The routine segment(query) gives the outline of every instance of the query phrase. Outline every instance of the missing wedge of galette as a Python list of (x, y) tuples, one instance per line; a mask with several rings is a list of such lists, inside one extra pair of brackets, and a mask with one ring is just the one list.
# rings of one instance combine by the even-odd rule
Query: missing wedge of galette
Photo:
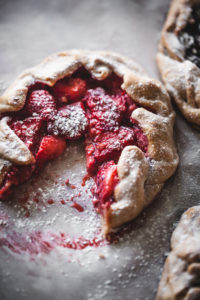
[(176, 103), (181, 112), (188, 121), (199, 126), (200, 124), (200, 43), (200, 0), (173, 0), (165, 23), (162, 32), (157, 59), (158, 65), (162, 78), (165, 83), (167, 89)]
[(0, 110), (1, 114), (0, 127), (0, 198), (3, 200), (11, 196), (14, 187), (28, 180), (31, 176), (40, 172), (47, 162), (61, 155), (71, 140), (84, 139), (88, 174), (94, 179), (94, 185), (92, 189), (94, 206), (102, 216), (105, 234), (137, 217), (144, 208), (149, 205), (161, 189), (165, 181), (174, 173), (178, 163), (178, 158), (173, 138), (174, 113), (171, 107), (169, 97), (164, 87), (156, 80), (149, 78), (143, 70), (131, 60), (121, 55), (110, 52), (84, 51), (73, 50), (56, 54), (46, 58), (41, 64), (22, 73), (0, 98)]

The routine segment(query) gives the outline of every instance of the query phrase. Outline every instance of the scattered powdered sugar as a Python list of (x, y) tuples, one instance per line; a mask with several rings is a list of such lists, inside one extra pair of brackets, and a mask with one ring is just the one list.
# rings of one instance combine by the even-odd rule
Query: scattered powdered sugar
[[(7, 203), (10, 212), (12, 216), (13, 223), (12, 229), (15, 230), (50, 230), (55, 231), (62, 230), (66, 231), (70, 235), (78, 235), (77, 231), (83, 226), (82, 222), (85, 222), (86, 217), (87, 222), (91, 222), (90, 226), (86, 224), (85, 229), (86, 234), (85, 238), (89, 239), (93, 236), (93, 232), (98, 231), (101, 227), (101, 222), (97, 223), (98, 216), (93, 208), (92, 201), (91, 187), (93, 183), (92, 179), (86, 181), (83, 187), (81, 183), (86, 171), (84, 167), (79, 167), (81, 161), (85, 159), (84, 151), (79, 153), (78, 148), (80, 148), (76, 143), (68, 148), (63, 156), (48, 164), (44, 170), (38, 175), (32, 178), (30, 181), (23, 185), (18, 187), (12, 198)], [(75, 202), (85, 209), (81, 212), (78, 212), (73, 206), (74, 201)], [(5, 220), (0, 218), (2, 226)], [(87, 232), (88, 228), (91, 229)]]
[[(108, 295), (115, 295), (117, 284), (122, 292), (134, 281), (134, 287), (136, 284), (139, 291), (141, 287), (138, 274), (144, 272), (151, 277), (146, 261), (147, 255), (151, 255), (153, 265), (157, 258), (151, 245), (156, 235), (160, 234), (156, 223), (151, 218), (151, 228), (147, 227), (143, 228), (144, 222), (144, 217), (140, 217), (133, 231), (127, 226), (123, 227), (124, 234), (117, 236), (118, 243), (106, 244), (99, 247), (86, 246), (87, 244), (95, 239), (95, 243), (100, 245), (103, 238), (101, 231), (101, 221), (92, 204), (92, 196), (90, 190), (93, 183), (91, 179), (86, 181), (85, 186), (80, 185), (85, 174), (85, 160), (84, 145), (74, 141), (68, 148), (64, 154), (55, 161), (48, 164), (42, 173), (37, 177), (17, 189), (13, 197), (10, 201), (0, 204), (0, 216), (4, 212), (11, 217), (7, 219), (2, 219), (0, 226), (0, 244), (7, 239), (13, 238), (12, 231), (19, 241), (25, 237), (26, 244), (30, 249), (33, 242), (35, 246), (34, 251), (42, 249), (48, 253), (33, 254), (31, 263), (25, 249), (20, 256), (21, 267), (28, 262), (29, 269), (33, 272), (39, 272), (44, 272), (44, 266), (39, 264), (40, 260), (46, 260), (46, 268), (50, 274), (57, 274), (58, 286), (63, 283), (64, 278), (68, 278), (69, 282), (75, 281), (81, 276), (86, 275), (84, 282), (86, 285), (88, 276), (95, 276), (99, 283), (94, 290), (88, 286), (87, 293), (87, 299), (102, 299)], [(72, 241), (76, 244), (80, 244), (80, 236), (84, 237), (82, 244), (83, 250), (76, 250), (72, 248), (63, 247), (62, 243), (73, 246)], [(84, 208), (84, 212), (79, 212), (71, 206), (74, 200)], [(45, 238), (41, 245), (38, 241), (40, 237)], [(35, 277), (35, 284), (39, 284), (39, 278)], [(106, 276), (102, 282), (101, 275), (106, 273)], [(122, 295), (118, 294), (115, 299), (121, 299)], [(54, 249), (48, 248), (53, 245), (57, 245)], [(11, 267), (6, 268), (12, 274)], [(21, 295), (21, 287), (19, 286), (19, 292)], [(62, 232), (63, 239), (59, 237)], [(9, 276), (5, 276), (5, 282)], [(12, 260), (12, 256), (10, 256), (10, 263)], [(75, 185), (75, 189), (70, 187)], [(144, 251), (147, 247), (149, 251)], [(60, 203), (64, 200), (65, 204)], [(20, 245), (18, 242), (18, 251)], [(123, 256), (120, 254), (123, 250)], [(2, 230), (4, 225), (5, 230)], [(42, 276), (40, 279), (43, 282)]]
[(57, 135), (61, 134), (69, 137), (70, 138), (74, 138), (78, 136), (83, 132), (84, 132), (88, 124), (88, 122), (84, 112), (82, 108), (74, 105), (73, 107), (72, 105), (69, 111), (69, 115), (66, 117), (61, 116), (63, 115), (57, 114), (55, 117), (54, 122), (49, 124), (49, 129), (52, 130), (55, 135)]

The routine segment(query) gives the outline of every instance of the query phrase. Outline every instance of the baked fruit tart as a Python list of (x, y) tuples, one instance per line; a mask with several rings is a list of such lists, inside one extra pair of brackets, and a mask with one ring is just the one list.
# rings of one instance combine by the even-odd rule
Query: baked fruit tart
[(174, 143), (173, 136), (174, 113), (171, 106), (168, 94), (159, 81), (149, 78), (143, 70), (131, 60), (121, 55), (110, 52), (98, 52), (73, 50), (56, 54), (46, 58), (41, 64), (22, 73), (0, 98), (0, 110), (1, 114), (0, 127), (0, 199), (7, 199), (11, 194), (14, 186), (21, 184), (40, 171), (47, 162), (61, 155), (72, 140), (85, 139), (85, 148), (88, 174), (94, 179), (94, 185), (92, 189), (94, 206), (102, 216), (104, 227), (106, 233), (119, 226), (135, 218), (146, 206), (150, 204), (161, 189), (164, 183), (174, 172), (178, 163), (178, 157)]
[(172, 96), (180, 110), (187, 120), (197, 125), (200, 125), (200, 65), (200, 1), (188, 0), (173, 0), (165, 23), (162, 32), (157, 59), (159, 69), (164, 82), (168, 91)]
[(157, 300), (177, 300), (181, 299), (188, 300), (196, 300), (200, 299), (200, 264), (199, 260), (200, 256), (200, 206), (196, 206), (187, 210), (183, 215), (177, 227), (173, 233), (171, 241), (171, 251), (166, 260), (156, 299)]

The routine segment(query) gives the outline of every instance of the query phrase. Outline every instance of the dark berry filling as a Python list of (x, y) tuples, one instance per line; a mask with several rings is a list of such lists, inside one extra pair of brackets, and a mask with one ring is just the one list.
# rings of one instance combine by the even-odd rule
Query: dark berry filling
[(47, 162), (52, 160), (61, 155), (66, 147), (66, 142), (80, 138), (85, 137), (87, 168), (88, 174), (94, 178), (95, 184), (93, 188), (93, 193), (95, 197), (94, 205), (97, 210), (102, 213), (107, 209), (114, 200), (113, 192), (115, 187), (119, 181), (117, 171), (117, 163), (123, 148), (129, 145), (137, 145), (143, 152), (147, 153), (148, 142), (146, 137), (138, 125), (136, 121), (130, 118), (132, 111), (139, 106), (121, 89), (122, 80), (113, 73), (106, 80), (100, 81), (93, 79), (85, 69), (80, 69), (70, 77), (67, 77), (57, 82), (52, 88), (40, 83), (30, 86), (25, 106), (19, 113), (9, 113), (13, 117), (9, 124), (16, 134), (26, 145), (35, 157), (36, 163), (32, 165), (24, 166), (20, 166), (14, 165), (6, 175), (2, 186), (0, 190), (0, 199), (8, 198), (12, 191), (12, 186), (18, 185), (24, 182), (30, 178), (32, 174), (38, 172)]
[(186, 26), (179, 34), (179, 39), (182, 45), (184, 46), (185, 50), (185, 58), (196, 64), (199, 68), (200, 66), (200, 7), (198, 6), (194, 6), (190, 17)]

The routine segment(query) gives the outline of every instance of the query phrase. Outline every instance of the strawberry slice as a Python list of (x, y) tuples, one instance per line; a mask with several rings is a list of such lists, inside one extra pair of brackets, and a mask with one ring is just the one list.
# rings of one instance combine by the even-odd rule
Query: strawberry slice
[(92, 173), (96, 172), (97, 169), (100, 164), (107, 161), (112, 159), (116, 161), (117, 161), (119, 157), (121, 152), (125, 146), (131, 145), (135, 144), (135, 132), (133, 128), (123, 127), (121, 126), (117, 132), (107, 132), (103, 133), (98, 136), (91, 142), (90, 138), (86, 140), (86, 150), (87, 168), (88, 172), (92, 174)]
[(36, 149), (38, 145), (42, 135), (42, 128), (43, 122), (41, 118), (35, 117), (30, 117), (28, 118), (27, 118), (22, 121), (16, 121), (12, 123), (11, 124), (10, 126), (16, 134), (26, 145), (30, 150), (30, 151), (35, 152)]
[(82, 79), (78, 78), (71, 78), (66, 81), (65, 80), (57, 82), (55, 86), (54, 87), (54, 93), (56, 97), (62, 103), (67, 103), (68, 101), (72, 101), (72, 102), (80, 100), (84, 95), (86, 92), (86, 81)]
[(103, 132), (108, 131), (117, 131), (120, 123), (126, 110), (126, 98), (124, 94), (110, 95), (106, 94), (104, 88), (97, 88), (95, 89), (89, 89), (84, 99), (84, 100), (88, 109), (88, 115), (90, 126), (90, 137), (95, 136)]
[(5, 199), (6, 199), (11, 195), (13, 191), (12, 187), (15, 185), (17, 185), (21, 184), (25, 182), (30, 178), (33, 173), (35, 169), (35, 165), (27, 165), (25, 166), (12, 166), (11, 170), (7, 173), (2, 186), (0, 189), (0, 199), (4, 200)]
[(96, 187), (94, 189), (94, 194), (96, 198), (93, 202), (94, 206), (102, 212), (102, 209), (104, 209), (110, 206), (110, 205), (113, 201), (113, 192), (116, 185), (118, 184), (119, 180), (117, 170), (117, 165), (113, 162), (115, 161), (110, 161), (106, 163), (102, 165), (102, 166), (99, 170), (95, 178)]
[(58, 113), (54, 118), (54, 120), (48, 122), (47, 127), (47, 129), (48, 133), (56, 136), (60, 136), (66, 139), (76, 139), (81, 137), (85, 132), (88, 126), (88, 123), (84, 108), (83, 103), (79, 102), (64, 106), (59, 109), (58, 108)]
[(36, 161), (38, 165), (38, 166), (42, 166), (47, 162), (56, 158), (62, 154), (66, 147), (66, 143), (65, 140), (62, 139), (57, 137), (51, 136), (44, 136), (42, 140), (38, 151), (36, 157)]
[(26, 107), (26, 111), (31, 115), (36, 114), (42, 118), (42, 119), (47, 120), (49, 119), (56, 114), (56, 101), (54, 98), (48, 91), (44, 90), (34, 90), (30, 95), (27, 101)]

